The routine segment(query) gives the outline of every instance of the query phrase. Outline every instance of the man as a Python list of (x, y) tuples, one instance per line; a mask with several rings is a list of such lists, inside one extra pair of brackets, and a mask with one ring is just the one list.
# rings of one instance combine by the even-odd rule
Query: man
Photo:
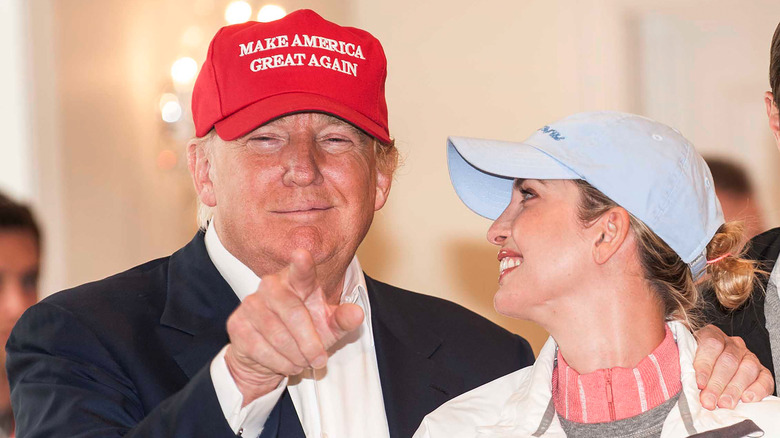
[(391, 287), (364, 275), (354, 253), (389, 193), (397, 156), (388, 130), (384, 88), (386, 61), (380, 43), (367, 32), (334, 24), (305, 9), (272, 23), (247, 23), (223, 28), (214, 38), (194, 89), (193, 110), (197, 138), (188, 145), (189, 166), (201, 205), (203, 231), (172, 257), (153, 261), (116, 276), (52, 296), (23, 316), (9, 342), (9, 369), (20, 437), (119, 435), (145, 437), (257, 437), (410, 437), (425, 414), (454, 396), (532, 362), (529, 344), (455, 304)]
[[(40, 260), (40, 233), (39, 228), (29, 208), (10, 199), (0, 193), (0, 341), (5, 344), (14, 325), (23, 312), (37, 301), (38, 279)], [(8, 381), (5, 371), (5, 353), (4, 348), (0, 353), (0, 411), (0, 438), (6, 438), (13, 435), (13, 415), (11, 409)]]
[[(780, 395), (780, 382), (777, 382), (777, 368), (780, 364), (780, 298), (778, 294), (780, 282), (780, 264), (776, 264), (780, 251), (780, 228), (775, 228), (755, 237), (749, 243), (749, 257), (758, 261), (761, 268), (768, 273), (760, 284), (756, 285), (751, 301), (736, 312), (726, 312), (721, 308), (713, 305), (711, 318), (727, 333), (742, 337), (750, 350), (758, 356), (764, 366), (768, 368), (775, 376), (775, 393)], [(770, 129), (779, 149), (780, 147), (780, 73), (780, 23), (774, 33), (770, 49), (770, 68), (769, 75), (771, 91), (766, 92), (764, 98)], [(711, 301), (715, 298), (710, 296)]]
[(754, 189), (748, 174), (744, 168), (734, 161), (720, 158), (705, 158), (713, 177), (716, 193), (721, 204), (726, 221), (740, 220), (744, 222), (746, 240), (755, 236), (764, 230), (764, 218)]
[(388, 131), (384, 87), (386, 60), (379, 42), (365, 31), (333, 25), (310, 11), (297, 11), (273, 23), (248, 23), (224, 28), (215, 36), (193, 92), (193, 113), (198, 137), (188, 145), (189, 165), (208, 225), (186, 246), (169, 258), (153, 261), (116, 276), (49, 297), (22, 318), (9, 341), (9, 372), (20, 437), (136, 436), (203, 437), (257, 436), (410, 437), (425, 414), (452, 397), (533, 361), (532, 351), (526, 341), (451, 303), (394, 288), (364, 276), (354, 253), (370, 227), (374, 211), (382, 207), (388, 196), (397, 154)]

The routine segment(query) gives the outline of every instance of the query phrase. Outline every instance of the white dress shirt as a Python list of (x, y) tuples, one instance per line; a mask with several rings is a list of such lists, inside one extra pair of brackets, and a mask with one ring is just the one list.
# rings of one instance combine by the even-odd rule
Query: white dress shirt
[[(308, 369), (298, 375), (285, 378), (275, 390), (253, 401), (242, 409), (243, 398), (228, 369), (224, 359), (226, 347), (212, 360), (210, 371), (220, 405), (227, 420), (234, 432), (245, 437), (255, 437), (261, 434), (265, 421), (287, 387), (306, 436), (310, 438), (339, 438), (358, 437), (389, 438), (389, 431), (384, 406), (371, 325), (371, 311), (364, 277), (358, 260), (355, 256), (346, 270), (341, 302), (355, 303), (363, 309), (365, 317), (361, 326), (328, 350), (329, 358), (327, 367), (319, 370)], [(241, 301), (256, 291), (261, 281), (259, 277), (224, 248), (213, 226), (209, 224), (205, 238), (206, 249), (211, 260)]]

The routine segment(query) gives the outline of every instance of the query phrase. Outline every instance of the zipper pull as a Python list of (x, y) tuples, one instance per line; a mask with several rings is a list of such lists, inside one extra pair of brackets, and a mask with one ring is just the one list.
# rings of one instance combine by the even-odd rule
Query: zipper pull
[(616, 421), (616, 416), (614, 402), (613, 397), (611, 375), (611, 370), (608, 369), (606, 376), (606, 393), (607, 399), (610, 415), (610, 421)]

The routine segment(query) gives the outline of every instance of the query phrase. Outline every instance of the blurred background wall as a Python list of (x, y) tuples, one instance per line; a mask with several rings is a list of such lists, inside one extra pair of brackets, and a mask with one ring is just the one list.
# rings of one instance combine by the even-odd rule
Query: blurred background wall
[[(775, 0), (496, 0), (485, 2), (469, 0), (272, 0), (287, 11), (307, 7), (336, 22), (368, 29), (383, 42), (389, 62), (387, 89), (391, 130), (405, 159), (394, 184), (389, 203), (379, 214), (358, 255), (370, 275), (406, 288), (452, 299), (529, 338), (537, 352), (547, 335), (538, 327), (498, 316), (491, 308), (497, 273), (496, 251), (484, 238), (489, 223), (463, 207), (448, 183), (444, 142), (448, 134), (521, 140), (543, 124), (577, 111), (611, 109), (641, 113), (677, 127), (705, 154), (732, 159), (749, 170), (768, 226), (779, 224), (780, 179), (777, 171), (780, 159), (767, 129), (762, 94), (768, 87), (768, 50), (772, 34), (780, 19), (780, 4)], [(42, 291), (46, 294), (115, 273), (147, 260), (170, 254), (189, 240), (195, 231), (195, 199), (184, 160), (184, 142), (192, 134), (188, 104), (192, 63), (175, 61), (189, 56), (197, 67), (204, 59), (209, 39), (226, 21), (227, 0), (0, 0), (0, 41), (7, 63), (0, 71), (0, 126), (5, 134), (0, 157), (0, 189), (33, 203), (47, 234)], [(247, 0), (253, 19), (266, 1)]]

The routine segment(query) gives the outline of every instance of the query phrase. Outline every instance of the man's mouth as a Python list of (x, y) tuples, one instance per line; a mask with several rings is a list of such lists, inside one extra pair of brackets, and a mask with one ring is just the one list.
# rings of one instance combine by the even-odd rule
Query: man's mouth
[(272, 210), (274, 212), (272, 213), (293, 215), (298, 214), (303, 214), (323, 212), (331, 209), (334, 207), (332, 205), (320, 203), (313, 203), (309, 204), (307, 203), (305, 204), (299, 204), (287, 206), (279, 208)]
[(310, 212), (325, 211), (330, 209), (329, 207), (327, 208), (323, 208), (314, 207), (310, 208), (304, 208), (288, 209), (275, 211), (278, 213), (305, 213)]

